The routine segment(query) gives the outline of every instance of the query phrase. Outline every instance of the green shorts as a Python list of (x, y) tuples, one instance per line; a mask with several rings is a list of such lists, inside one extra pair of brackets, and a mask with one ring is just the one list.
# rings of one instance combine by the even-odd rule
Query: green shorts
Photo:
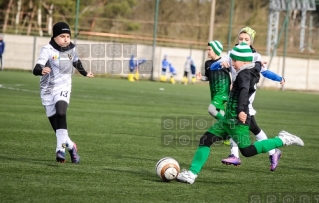
[(237, 144), (239, 148), (243, 148), (247, 147), (251, 145), (250, 138), (250, 134), (249, 127), (248, 125), (236, 124), (228, 124), (221, 120), (216, 123), (210, 128), (207, 131), (215, 135), (223, 138), (223, 140), (226, 140), (228, 135), (229, 136), (237, 143)]
[(211, 101), (211, 104), (216, 107), (216, 109), (222, 110), (225, 111), (225, 103), (227, 102), (228, 96), (226, 96), (222, 94), (218, 95), (215, 95)]

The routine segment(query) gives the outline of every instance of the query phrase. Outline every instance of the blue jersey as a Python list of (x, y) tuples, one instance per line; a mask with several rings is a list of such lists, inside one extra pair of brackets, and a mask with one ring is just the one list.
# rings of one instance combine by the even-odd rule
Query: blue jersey
[(0, 55), (2, 55), (4, 53), (5, 45), (4, 41), (2, 39), (0, 42)]
[(133, 56), (132, 56), (129, 62), (129, 66), (130, 70), (134, 70), (136, 65), (135, 66), (136, 63)]
[(163, 59), (162, 64), (162, 69), (167, 69), (169, 67), (169, 63), (167, 59)]
[(144, 59), (140, 59), (138, 60), (137, 61), (137, 65), (140, 65), (146, 62), (146, 60)]
[(146, 62), (146, 60), (144, 59), (133, 60), (135, 59), (132, 57), (129, 62), (129, 66), (130, 70), (132, 70), (136, 69), (136, 67)]
[(173, 73), (171, 74), (176, 75), (176, 71), (174, 67), (170, 64), (169, 65), (169, 69), (170, 73)]

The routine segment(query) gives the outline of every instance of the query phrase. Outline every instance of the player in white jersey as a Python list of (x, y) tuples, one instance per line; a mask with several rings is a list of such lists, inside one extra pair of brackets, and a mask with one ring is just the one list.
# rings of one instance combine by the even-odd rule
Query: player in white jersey
[(184, 75), (182, 79), (182, 84), (183, 84), (187, 85), (188, 81), (188, 74), (191, 70), (191, 64), (193, 64), (193, 61), (189, 55), (189, 58), (188, 56), (184, 66)]
[[(255, 91), (249, 98), (249, 103), (248, 107), (249, 109), (249, 113), (251, 117), (250, 131), (255, 135), (257, 140), (262, 140), (267, 139), (267, 137), (263, 130), (259, 127), (255, 119), (256, 110), (252, 106), (256, 93), (257, 87), (255, 84)], [(252, 46), (253, 42), (256, 32), (249, 27), (246, 27), (241, 29), (238, 35), (238, 44), (244, 42), (248, 44), (252, 50), (253, 54), (253, 62), (258, 61), (262, 61), (261, 56)], [(221, 161), (223, 162), (221, 163), (235, 165), (240, 165), (241, 161), (239, 157), (238, 147), (236, 143), (230, 138), (231, 146), (231, 155)], [(271, 172), (275, 170), (278, 164), (279, 160), (281, 156), (281, 151), (278, 149), (274, 149), (269, 151), (270, 168)], [(272, 80), (280, 82), (282, 85), (286, 82), (284, 78), (268, 70), (265, 64), (263, 64), (260, 73), (265, 77)], [(229, 54), (223, 57), (222, 60), (221, 65), (225, 67), (229, 67), (232, 74), (232, 81), (235, 81), (237, 73), (234, 68), (230, 66), (231, 61)]]
[(56, 161), (63, 163), (65, 162), (65, 147), (69, 151), (72, 163), (79, 163), (80, 159), (77, 150), (77, 146), (69, 137), (67, 128), (66, 115), (68, 105), (70, 101), (71, 87), (72, 82), (71, 77), (74, 67), (84, 76), (91, 78), (95, 76), (90, 72), (86, 72), (77, 56), (75, 49), (75, 45), (71, 42), (70, 43), (71, 32), (68, 24), (64, 22), (58, 22), (53, 27), (53, 35), (48, 45), (45, 45), (41, 50), (40, 55), (33, 70), (33, 74), (37, 76), (41, 76), (40, 83), (40, 92), (42, 104), (45, 108), (47, 116), (54, 131), (55, 131), (57, 140), (56, 151)]

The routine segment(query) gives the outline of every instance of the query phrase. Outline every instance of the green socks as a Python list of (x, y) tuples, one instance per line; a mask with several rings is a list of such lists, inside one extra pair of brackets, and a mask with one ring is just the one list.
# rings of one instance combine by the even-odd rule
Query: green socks
[(201, 170), (203, 166), (206, 162), (209, 156), (210, 152), (210, 147), (204, 146), (199, 146), (197, 150), (194, 155), (190, 168), (190, 171), (197, 175)]
[[(195, 153), (189, 170), (193, 173), (197, 175), (201, 170), (203, 166), (206, 162), (210, 154), (210, 147), (204, 146), (199, 146)], [(263, 153), (265, 153), (273, 149), (278, 148), (283, 146), (283, 143), (281, 139), (277, 137), (274, 138), (265, 140), (258, 141), (254, 143), (255, 148), (256, 146), (257, 152), (258, 154)]]
[(254, 143), (255, 148), (256, 146), (257, 152), (258, 154), (263, 153), (265, 153), (273, 149), (278, 148), (283, 146), (283, 143), (281, 139), (277, 137), (275, 137), (275, 138), (263, 140), (258, 141)]

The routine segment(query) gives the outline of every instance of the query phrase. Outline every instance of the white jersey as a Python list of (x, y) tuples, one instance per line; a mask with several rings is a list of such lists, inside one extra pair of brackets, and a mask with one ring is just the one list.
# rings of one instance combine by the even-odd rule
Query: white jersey
[[(231, 66), (230, 50), (227, 55), (222, 57), (221, 61), (227, 61), (230, 65), (230, 69), (232, 81), (233, 82), (235, 81), (237, 74), (236, 70)], [(248, 107), (249, 109), (249, 114), (252, 116), (256, 114), (256, 110), (253, 108), (252, 104), (254, 100), (256, 92), (256, 91), (255, 91), (249, 98), (249, 103)], [(254, 52), (256, 53), (253, 53), (253, 62), (260, 61), (261, 61), (261, 56), (258, 52)], [(263, 72), (267, 70), (267, 67), (264, 65), (263, 65), (260, 72)], [(254, 87), (256, 88), (254, 89), (257, 90), (257, 84)]]
[[(222, 57), (221, 61), (225, 61), (229, 63), (230, 65), (230, 70), (232, 77), (232, 82), (234, 82), (236, 78), (237, 74), (236, 70), (231, 66), (231, 63), (230, 52), (229, 50), (228, 54)], [(253, 53), (253, 62), (260, 61), (261, 61), (261, 56), (258, 52), (254, 52), (256, 53)], [(264, 65), (263, 65), (260, 72), (263, 72), (267, 70), (267, 67)]]
[(73, 62), (79, 61), (74, 48), (70, 50), (62, 52), (55, 49), (52, 45), (48, 44), (41, 49), (40, 55), (36, 63), (46, 67), (51, 67), (51, 72), (45, 75), (40, 77), (40, 89), (42, 101), (42, 105), (48, 105), (52, 104), (52, 96), (55, 94), (60, 93), (60, 91), (67, 91), (71, 92), (71, 77), (73, 70)]
[(186, 62), (185, 63), (184, 70), (185, 72), (189, 72), (191, 68), (192, 60), (193, 59), (188, 58)]

